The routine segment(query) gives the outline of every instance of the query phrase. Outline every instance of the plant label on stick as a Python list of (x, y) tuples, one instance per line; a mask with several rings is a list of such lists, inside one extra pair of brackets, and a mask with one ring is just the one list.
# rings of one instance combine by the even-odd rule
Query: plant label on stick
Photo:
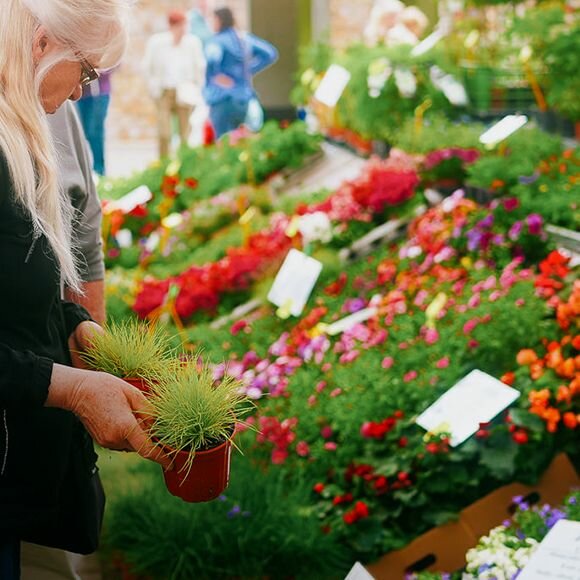
[(333, 64), (328, 69), (325, 75), (321, 81), (313, 97), (321, 103), (329, 107), (335, 107), (343, 93), (351, 77), (350, 71), (339, 65)]
[(327, 326), (325, 330), (328, 335), (333, 336), (339, 334), (348, 330), (355, 326), (355, 325), (368, 320), (377, 314), (378, 310), (376, 307), (372, 307), (363, 309), (337, 321)]
[(146, 185), (142, 185), (117, 200), (108, 203), (103, 210), (107, 213), (111, 213), (114, 211), (119, 210), (124, 214), (130, 213), (133, 209), (150, 201), (154, 197), (151, 191)]
[(487, 130), (480, 136), (479, 141), (484, 145), (492, 147), (504, 140), (522, 127), (527, 123), (528, 119), (527, 115), (508, 115)]
[(479, 370), (474, 370), (467, 375), (452, 387), (418, 417), (416, 421), (418, 425), (431, 432), (436, 432), (440, 429), (441, 425), (445, 425), (445, 430), (451, 434), (450, 443), (453, 448), (462, 443), (478, 431), (480, 423), (486, 423), (490, 421), (510, 405), (520, 396), (519, 392), (491, 376)]
[(374, 580), (374, 577), (357, 561), (344, 580)]
[(580, 578), (580, 521), (559, 520), (548, 533), (523, 569), (517, 578), (523, 580), (570, 580)]
[(300, 316), (322, 271), (322, 263), (295, 249), (291, 249), (280, 269), (268, 294), (268, 300), (280, 308), (285, 308), (294, 316)]

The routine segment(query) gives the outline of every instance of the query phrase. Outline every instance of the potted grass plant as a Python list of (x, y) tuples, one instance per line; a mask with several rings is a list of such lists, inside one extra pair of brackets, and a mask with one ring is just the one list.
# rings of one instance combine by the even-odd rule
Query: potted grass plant
[(108, 373), (123, 379), (147, 394), (152, 383), (157, 382), (160, 378), (177, 366), (178, 362), (170, 343), (170, 338), (161, 327), (131, 320), (118, 323), (113, 323), (106, 326), (103, 333), (96, 334), (92, 337), (90, 347), (79, 356), (90, 369)]
[(227, 375), (219, 381), (215, 380), (211, 366), (197, 356), (165, 376), (151, 388), (149, 397), (151, 404), (151, 436), (174, 460), (174, 470), (164, 472), (165, 482), (170, 493), (189, 502), (209, 501), (219, 496), (229, 483), (231, 449), (236, 428), (254, 405), (243, 391), (241, 382)]

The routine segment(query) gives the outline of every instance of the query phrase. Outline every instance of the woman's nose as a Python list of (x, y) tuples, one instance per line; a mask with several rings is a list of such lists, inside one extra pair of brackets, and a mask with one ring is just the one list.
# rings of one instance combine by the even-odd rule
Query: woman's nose
[(75, 88), (74, 90), (69, 97), (70, 100), (75, 101), (79, 100), (82, 94), (82, 88), (80, 84), (78, 84)]

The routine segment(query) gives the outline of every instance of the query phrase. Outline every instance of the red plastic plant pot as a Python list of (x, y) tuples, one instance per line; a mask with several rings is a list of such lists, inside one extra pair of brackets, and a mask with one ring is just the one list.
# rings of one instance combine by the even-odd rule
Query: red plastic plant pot
[(150, 387), (148, 383), (145, 379), (139, 378), (125, 378), (124, 380), (128, 383), (134, 387), (138, 388), (142, 393), (147, 394), (150, 392)]
[(189, 451), (180, 451), (172, 455), (174, 459), (174, 467), (172, 471), (163, 473), (168, 491), (173, 495), (182, 499), (187, 502), (205, 502), (217, 498), (225, 489), (229, 482), (232, 443), (230, 439), (223, 443), (208, 450), (196, 452), (191, 466), (188, 465)]

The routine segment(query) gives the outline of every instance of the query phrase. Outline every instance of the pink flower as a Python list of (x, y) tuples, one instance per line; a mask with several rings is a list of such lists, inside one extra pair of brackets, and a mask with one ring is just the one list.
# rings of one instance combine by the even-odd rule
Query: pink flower
[(493, 302), (498, 300), (498, 299), (502, 297), (502, 293), (499, 291), (495, 291), (491, 293), (489, 297), (489, 301)]
[(315, 389), (317, 393), (321, 393), (323, 391), (327, 384), (326, 381), (321, 381), (316, 384)]
[(409, 343), (405, 341), (402, 341), (398, 346), (399, 349), (401, 350), (405, 350), (409, 348)]
[(333, 398), (338, 396), (342, 393), (342, 389), (340, 388), (336, 388), (330, 392), (330, 397), (334, 397)]
[(479, 293), (475, 293), (469, 300), (467, 304), (468, 308), (475, 308), (480, 305), (481, 301), (481, 297)]
[(328, 451), (334, 451), (337, 449), (337, 445), (336, 442), (326, 442), (324, 445), (324, 449)]
[(332, 428), (331, 427), (327, 425), (322, 428), (320, 432), (322, 437), (325, 439), (329, 439), (332, 436), (333, 432)]
[(426, 343), (430, 345), (436, 343), (439, 339), (439, 335), (438, 331), (434, 328), (428, 328), (425, 333), (425, 334), (424, 338)]
[(471, 339), (468, 343), (468, 347), (471, 349), (473, 349), (479, 346), (479, 342), (477, 340)]
[(352, 350), (343, 354), (338, 361), (342, 364), (346, 364), (354, 361), (360, 355), (360, 351), (356, 350)]
[(520, 298), (515, 301), (515, 305), (518, 307), (521, 307), (525, 305), (525, 299), (521, 298)]
[(312, 395), (308, 397), (308, 405), (309, 407), (313, 407), (317, 403), (317, 399), (315, 395)]
[(476, 318), (474, 318), (469, 320), (464, 324), (463, 329), (463, 333), (466, 335), (470, 334), (475, 328), (479, 323), (479, 320)]
[(332, 367), (333, 366), (329, 363), (324, 363), (321, 368), (322, 372), (326, 373), (330, 371)]
[(436, 362), (436, 367), (440, 369), (443, 369), (448, 367), (450, 363), (450, 361), (449, 357), (443, 357)]
[(286, 450), (280, 449), (274, 449), (272, 452), (271, 456), (271, 460), (273, 464), (279, 465), (284, 463), (288, 456), (288, 452)]
[(409, 382), (415, 379), (418, 375), (417, 371), (413, 370), (405, 374), (403, 378), (404, 382)]
[(308, 445), (306, 441), (301, 441), (297, 443), (296, 447), (296, 451), (299, 456), (304, 457), (308, 456), (310, 454), (310, 450)]
[(381, 365), (383, 369), (388, 369), (392, 367), (394, 363), (394, 359), (391, 357), (389, 356), (384, 358)]

